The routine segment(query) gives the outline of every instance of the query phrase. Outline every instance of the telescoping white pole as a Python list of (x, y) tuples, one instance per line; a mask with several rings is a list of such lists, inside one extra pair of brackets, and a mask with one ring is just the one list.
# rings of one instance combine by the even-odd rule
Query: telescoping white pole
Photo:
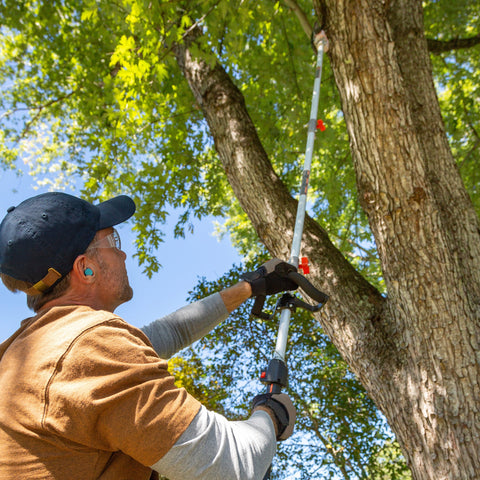
[[(325, 34), (322, 30), (314, 39), (314, 43), (317, 48), (317, 60), (309, 123), (305, 156), (300, 194), (297, 209), (296, 219), (289, 263), (297, 267), (299, 266), (299, 260), (306, 208), (308, 187), (312, 160), (315, 135), (317, 128), (317, 118), (323, 62), (323, 55), (328, 47), (328, 42)], [(285, 308), (281, 313), (275, 351), (273, 357), (285, 362), (285, 356), (291, 313), (291, 309)]]
[[(307, 195), (315, 135), (317, 128), (317, 116), (324, 51), (328, 48), (328, 41), (323, 31), (315, 36), (314, 43), (317, 49), (317, 62), (310, 116), (305, 157), (300, 194), (297, 209), (296, 219), (289, 263), (298, 268), (306, 209)], [(282, 388), (288, 386), (288, 371), (285, 360), (285, 356), (291, 313), (291, 308), (282, 308), (281, 313), (275, 351), (266, 371), (261, 374), (262, 382), (267, 383), (267, 393), (281, 393)], [(301, 281), (301, 286), (308, 291), (309, 295), (321, 303), (311, 311), (316, 311), (329, 297), (317, 290), (307, 281)], [(269, 480), (271, 472), (271, 465), (265, 475), (263, 480)], [(289, 298), (293, 296), (287, 294), (283, 294)], [(308, 305), (304, 304), (303, 309)]]

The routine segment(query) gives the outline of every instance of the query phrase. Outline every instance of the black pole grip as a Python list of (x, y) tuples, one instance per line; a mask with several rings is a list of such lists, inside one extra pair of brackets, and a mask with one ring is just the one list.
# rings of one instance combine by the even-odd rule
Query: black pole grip
[(286, 388), (288, 385), (288, 369), (284, 361), (273, 357), (270, 361), (266, 370), (262, 372), (260, 380), (263, 383), (267, 385), (267, 393), (281, 393), (282, 388)]

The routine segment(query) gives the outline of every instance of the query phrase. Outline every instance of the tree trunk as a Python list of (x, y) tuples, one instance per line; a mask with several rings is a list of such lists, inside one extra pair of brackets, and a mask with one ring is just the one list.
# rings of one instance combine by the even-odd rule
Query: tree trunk
[[(423, 34), (421, 3), (413, 0), (386, 3), (370, 0), (325, 0), (314, 4), (321, 11), (330, 46), (329, 56), (342, 100), (356, 171), (359, 197), (374, 234), (388, 292), (386, 299), (356, 272), (329, 240), (324, 230), (310, 218), (306, 219), (302, 253), (310, 257), (313, 268), (311, 280), (332, 296), (320, 319), (325, 330), (388, 420), (401, 446), (416, 479), (474, 479), (480, 471), (480, 368), (480, 240), (478, 219), (462, 184), (448, 145), (434, 89), (426, 41)], [(212, 67), (198, 58), (193, 58), (186, 44), (177, 48), (177, 59), (206, 118), (232, 188), (262, 241), (273, 255), (288, 259), (297, 205), (272, 168), (248, 114), (242, 96), (220, 65)]]
[(480, 469), (479, 378), (478, 349), (479, 345), (480, 251), (478, 220), (458, 174), (447, 141), (434, 89), (426, 41), (423, 35), (421, 3), (406, 0), (393, 4), (387, 13), (380, 2), (326, 1), (328, 34), (331, 44), (331, 62), (341, 96), (356, 169), (359, 195), (376, 240), (388, 291), (387, 309), (398, 333), (394, 338), (399, 357), (398, 369), (392, 370), (389, 388), (379, 383), (378, 391), (368, 391), (386, 415), (402, 446), (417, 479), (476, 478)]

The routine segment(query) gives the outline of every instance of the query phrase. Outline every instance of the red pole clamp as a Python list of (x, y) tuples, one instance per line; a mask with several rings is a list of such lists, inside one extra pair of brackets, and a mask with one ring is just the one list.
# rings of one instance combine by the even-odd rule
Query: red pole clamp
[(321, 131), (325, 131), (326, 128), (323, 122), (323, 120), (319, 119), (317, 121), (316, 128), (320, 130)]
[(298, 268), (303, 271), (303, 274), (306, 275), (310, 273), (309, 262), (307, 257), (301, 257), (301, 259)]

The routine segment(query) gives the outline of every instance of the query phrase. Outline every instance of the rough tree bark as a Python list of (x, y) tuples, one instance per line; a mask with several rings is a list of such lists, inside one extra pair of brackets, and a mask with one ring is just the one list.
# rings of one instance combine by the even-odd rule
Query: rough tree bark
[[(415, 479), (477, 479), (480, 471), (480, 232), (478, 219), (460, 178), (449, 148), (435, 92), (423, 25), (421, 1), (413, 0), (387, 2), (372, 0), (317, 0), (314, 5), (330, 41), (329, 57), (341, 97), (356, 170), (358, 193), (374, 234), (388, 292), (386, 299), (356, 272), (329, 240), (325, 231), (313, 219), (307, 218), (302, 251), (312, 260), (312, 281), (332, 296), (320, 319), (325, 330), (388, 420), (403, 450)], [(235, 193), (262, 241), (273, 255), (288, 259), (297, 204), (273, 170), (246, 109), (242, 95), (219, 64), (213, 67), (192, 56), (186, 43), (176, 49), (177, 60), (207, 120), (226, 173)]]

